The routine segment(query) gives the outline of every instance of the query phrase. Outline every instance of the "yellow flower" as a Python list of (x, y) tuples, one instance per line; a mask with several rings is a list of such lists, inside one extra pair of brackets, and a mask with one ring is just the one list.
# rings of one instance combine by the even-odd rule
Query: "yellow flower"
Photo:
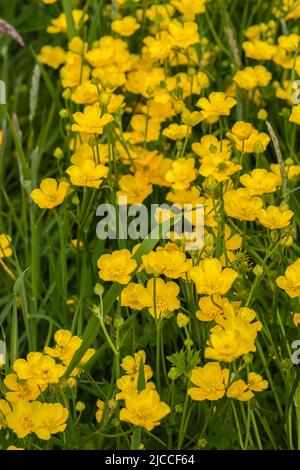
[[(13, 446), (15, 445), (11, 445), (9, 446), (8, 446), (6, 450), (16, 451), (20, 451), (25, 450), (24, 448)], [(44, 1), (45, 3), (45, 0)]]
[(162, 134), (166, 137), (172, 140), (179, 140), (183, 139), (188, 135), (189, 129), (187, 125), (183, 124), (180, 125), (176, 124), (170, 124), (168, 127), (163, 130)]
[(260, 223), (264, 226), (272, 230), (277, 229), (281, 229), (286, 227), (289, 225), (294, 214), (291, 210), (283, 210), (279, 207), (274, 206), (270, 205), (265, 209), (261, 209), (258, 213), (257, 217)]
[(201, 165), (199, 169), (199, 174), (205, 177), (213, 177), (216, 181), (220, 182), (228, 180), (231, 176), (242, 169), (242, 166), (234, 163), (228, 160), (223, 160), (225, 159), (217, 154), (215, 155), (211, 155), (204, 157), (201, 161)]
[(113, 117), (107, 113), (103, 114), (100, 118), (100, 111), (99, 104), (95, 104), (93, 105), (85, 107), (83, 113), (77, 112), (73, 114), (73, 118), (75, 122), (72, 126), (72, 131), (75, 132), (91, 134), (102, 134), (105, 126), (109, 123), (113, 121)]
[(292, 82), (289, 80), (283, 80), (282, 84), (281, 85), (278, 81), (272, 83), (276, 91), (276, 97), (285, 100), (290, 104), (292, 104), (292, 96), (291, 91), (293, 88)]
[(186, 204), (192, 204), (190, 205), (194, 206), (197, 204), (201, 204), (203, 200), (200, 196), (200, 193), (199, 189), (194, 186), (190, 188), (181, 190), (173, 190), (168, 193), (166, 197), (166, 200), (178, 205), (182, 207)]
[(138, 171), (133, 175), (123, 175), (119, 180), (120, 191), (117, 191), (117, 196), (118, 200), (123, 196), (127, 196), (127, 202), (130, 204), (141, 204), (152, 192), (152, 185), (148, 181), (143, 178), (143, 173)]
[(292, 108), (292, 114), (290, 116), (289, 121), (290, 121), (298, 125), (300, 125), (300, 103)]
[(37, 352), (28, 353), (26, 359), (18, 359), (13, 363), (13, 368), (17, 375), (20, 380), (30, 380), (33, 384), (37, 384), (41, 389), (41, 390), (45, 390), (49, 384), (58, 383), (60, 378), (62, 377), (65, 371), (65, 367), (61, 364), (57, 364), (54, 359), (50, 357)]
[(238, 275), (234, 270), (230, 268), (226, 268), (222, 270), (222, 266), (220, 261), (215, 258), (207, 258), (200, 262), (199, 266), (195, 266), (190, 270), (188, 274), (191, 279), (195, 283), (197, 292), (200, 294), (212, 295), (215, 294), (223, 295), (231, 288), (233, 283)]
[(13, 252), (12, 248), (10, 246), (12, 240), (10, 236), (6, 234), (0, 234), (0, 258), (8, 257), (12, 256)]
[(147, 274), (151, 274), (155, 276), (159, 276), (164, 273), (164, 271), (166, 267), (166, 251), (162, 250), (161, 251), (151, 252), (147, 254), (142, 256), (143, 266), (143, 268)]
[(96, 403), (97, 407), (96, 414), (95, 413), (96, 420), (99, 424), (101, 422), (103, 414), (104, 409), (104, 405), (105, 405), (103, 401), (99, 399)]
[(195, 16), (195, 15), (203, 13), (205, 10), (205, 5), (209, 0), (171, 0), (171, 5), (173, 5), (183, 16), (184, 14), (184, 19), (189, 20), (193, 20)]
[(177, 298), (180, 290), (178, 285), (171, 281), (165, 283), (160, 277), (155, 279), (150, 279), (147, 283), (147, 288), (148, 292), (151, 297), (151, 306), (149, 309), (150, 314), (155, 318), (159, 318), (164, 316), (168, 312), (172, 312), (180, 307), (180, 302)]
[(135, 114), (131, 119), (130, 123), (133, 130), (131, 134), (130, 141), (133, 144), (143, 143), (148, 142), (157, 141), (159, 137), (160, 127), (160, 122), (156, 119), (151, 118), (147, 119), (147, 117), (141, 114)]
[(192, 148), (195, 153), (200, 157), (201, 161), (205, 158), (211, 156), (217, 155), (221, 157), (225, 160), (229, 160), (231, 155), (231, 147), (232, 145), (230, 141), (225, 139), (219, 141), (218, 138), (212, 135), (206, 135), (201, 138), (200, 141), (192, 144)]
[(248, 190), (251, 196), (259, 195), (263, 195), (263, 194), (275, 192), (277, 188), (280, 184), (280, 177), (276, 175), (275, 176), (273, 172), (269, 172), (265, 169), (253, 169), (250, 175), (246, 173), (240, 177), (240, 181)]
[(210, 330), (211, 334), (205, 352), (205, 357), (209, 359), (213, 359), (218, 361), (231, 362), (243, 355), (256, 350), (255, 343), (257, 332), (261, 330), (262, 326), (259, 321), (252, 322), (256, 316), (254, 311), (245, 307), (241, 308), (236, 312), (233, 305), (227, 301), (223, 303), (223, 314), (218, 315), (215, 320), (217, 324)]
[(267, 380), (264, 380), (262, 376), (254, 372), (250, 372), (248, 375), (248, 386), (250, 390), (257, 392), (267, 389), (269, 385)]
[[(139, 371), (141, 361), (144, 365), (146, 361), (146, 354), (144, 350), (140, 350), (133, 355), (135, 356), (127, 356), (123, 358), (121, 365), (122, 369), (124, 370), (127, 375), (136, 375), (140, 372)], [(148, 366), (146, 367), (150, 369), (150, 377), (153, 375), (150, 367)]]
[(257, 130), (249, 123), (243, 121), (239, 121), (234, 124), (231, 131), (226, 134), (235, 144), (237, 148), (240, 152), (247, 153), (261, 153), (265, 151), (267, 146), (270, 141), (270, 137), (266, 134)]
[(60, 47), (58, 46), (54, 47), (50, 46), (46, 46), (42, 47), (40, 52), (38, 56), (39, 61), (55, 69), (59, 68), (60, 65), (64, 63), (66, 58), (66, 54), (64, 50)]
[(40, 394), (40, 390), (36, 382), (32, 380), (25, 381), (23, 380), (19, 380), (16, 374), (8, 374), (4, 379), (4, 385), (10, 390), (5, 394), (6, 399), (10, 402), (15, 402), (21, 400), (25, 400), (29, 401), (36, 400)]
[(108, 176), (109, 168), (101, 164), (97, 165), (94, 161), (90, 160), (83, 160), (82, 162), (76, 165), (71, 165), (65, 172), (70, 176), (71, 183), (76, 186), (84, 186), (94, 188), (99, 188), (104, 178)]
[(168, 30), (170, 34), (170, 40), (173, 47), (186, 48), (194, 44), (199, 42), (200, 38), (199, 39), (198, 27), (197, 23), (193, 22), (186, 22), (182, 23), (177, 20), (172, 20), (168, 26)]
[(11, 411), (11, 408), (9, 404), (6, 400), (2, 399), (0, 399), (0, 430), (7, 427), (6, 418)]
[(143, 39), (144, 44), (146, 45), (147, 51), (149, 55), (152, 60), (159, 60), (161, 61), (166, 59), (169, 55), (172, 45), (169, 40), (171, 35), (166, 31), (160, 31), (160, 33), (156, 33), (155, 37), (151, 36), (148, 36)]
[(126, 36), (126, 37), (130, 36), (136, 32), (140, 27), (135, 18), (131, 16), (127, 16), (119, 20), (115, 20), (111, 23), (111, 27), (113, 31), (121, 35), (122, 36)]
[(300, 37), (298, 34), (289, 34), (285, 35), (278, 36), (278, 40), (279, 46), (289, 52), (294, 52), (298, 50)]
[[(288, 179), (289, 180), (293, 179), (295, 177), (300, 175), (300, 165), (294, 165), (293, 162), (289, 159), (284, 162), (284, 163)], [(271, 168), (272, 172), (279, 176), (281, 183), (281, 174), (280, 165), (278, 164), (271, 164)]]
[[(163, 274), (168, 277), (174, 279), (181, 278), (186, 278), (187, 272), (191, 269), (192, 265), (192, 261), (186, 259), (186, 255), (181, 252), (172, 250), (174, 251), (168, 251), (164, 254), (166, 263)], [(159, 250), (158, 253), (162, 253), (162, 250)]]
[(125, 408), (121, 409), (119, 417), (121, 421), (126, 421), (136, 426), (140, 426), (150, 431), (155, 427), (160, 425), (160, 421), (172, 411), (167, 404), (161, 401), (158, 393), (154, 390), (144, 390), (142, 391), (128, 394), (125, 399)]
[(215, 319), (218, 315), (222, 313), (222, 308), (223, 300), (221, 296), (219, 295), (215, 295), (211, 296), (201, 297), (199, 301), (199, 306), (200, 310), (197, 311), (196, 314), (197, 319), (201, 321), (211, 321)]
[(259, 66), (252, 67), (247, 67), (244, 69), (237, 72), (236, 73), (233, 78), (234, 82), (241, 88), (248, 90), (252, 89), (259, 86), (268, 86), (272, 78), (272, 74), (263, 66)]
[(254, 221), (263, 205), (263, 200), (259, 197), (252, 197), (248, 189), (240, 188), (236, 190), (227, 191), (224, 195), (224, 209), (228, 216), (235, 218), (242, 221)]
[(172, 163), (172, 169), (167, 172), (166, 176), (166, 180), (172, 184), (172, 188), (176, 190), (181, 190), (189, 188), (191, 182), (195, 180), (197, 176), (197, 171), (195, 167), (194, 169), (195, 162), (194, 158), (180, 158)]
[(282, 289), (286, 291), (286, 292), (291, 298), (295, 298), (300, 296), (300, 258), (287, 268), (284, 276), (279, 276), (276, 280), (277, 285)]
[(236, 399), (240, 401), (247, 401), (254, 397), (254, 393), (250, 390), (249, 390), (247, 385), (243, 380), (239, 379), (231, 384), (226, 393), (227, 397)]
[(122, 306), (129, 307), (136, 310), (140, 310), (146, 307), (150, 307), (152, 303), (151, 298), (148, 291), (143, 285), (134, 283), (130, 283), (122, 290), (121, 302)]
[(96, 85), (94, 85), (91, 81), (87, 80), (77, 86), (76, 87), (76, 88), (72, 90), (71, 99), (74, 103), (78, 104), (91, 105), (95, 103), (98, 99), (99, 97)]
[[(122, 400), (126, 399), (126, 397), (133, 393), (133, 394), (137, 393), (138, 381), (138, 375), (133, 376), (129, 375), (124, 375), (118, 379), (116, 383), (120, 391), (115, 396), (116, 400)], [(155, 389), (155, 385), (151, 382), (147, 382), (145, 388), (147, 390), (153, 390)]]
[(55, 345), (53, 348), (46, 346), (44, 349), (45, 354), (56, 359), (59, 359), (64, 365), (68, 365), (73, 357), (75, 353), (79, 348), (83, 340), (76, 336), (72, 336), (71, 331), (67, 330), (60, 329), (55, 332), (54, 337)]
[(31, 403), (31, 413), (32, 431), (36, 434), (39, 439), (48, 440), (50, 439), (52, 434), (55, 434), (59, 432), (63, 432), (67, 426), (66, 422), (68, 418), (68, 410), (59, 403), (42, 403), (38, 401)]
[[(61, 33), (66, 33), (67, 31), (67, 24), (66, 15), (63, 13), (56, 18), (51, 20), (51, 25), (47, 28), (47, 32), (52, 34)], [(77, 29), (83, 25), (88, 19), (89, 18), (88, 14), (86, 14), (81, 10), (73, 10), (72, 13), (73, 18), (76, 29)]]
[(32, 417), (32, 412), (31, 403), (24, 400), (20, 400), (15, 402), (12, 406), (12, 410), (6, 416), (7, 426), (14, 431), (14, 432), (19, 438), (23, 438), (30, 434), (33, 430)]
[(223, 369), (222, 371), (220, 364), (217, 362), (211, 362), (202, 367), (198, 367), (192, 370), (191, 381), (196, 387), (189, 388), (188, 393), (193, 400), (201, 401), (206, 400), (217, 400), (223, 397), (225, 393), (225, 389), (228, 382), (229, 376), (229, 369)]
[(245, 52), (246, 57), (258, 60), (271, 60), (276, 52), (276, 46), (272, 45), (265, 41), (257, 40), (253, 40), (255, 41), (245, 41), (242, 46)]
[(58, 183), (55, 179), (47, 178), (42, 180), (40, 184), (40, 188), (34, 189), (31, 193), (31, 197), (38, 206), (43, 209), (50, 209), (62, 204), (68, 192), (69, 187), (69, 183), (64, 181)]
[(196, 104), (196, 106), (200, 108), (203, 118), (209, 120), (209, 122), (215, 122), (216, 118), (220, 116), (229, 116), (231, 108), (235, 106), (237, 102), (234, 98), (230, 97), (226, 97), (225, 93), (221, 92), (212, 92), (208, 98), (200, 98)]
[(105, 254), (100, 257), (97, 262), (97, 265), (100, 270), (98, 274), (101, 279), (108, 281), (117, 282), (121, 284), (128, 284), (131, 278), (133, 271), (137, 268), (137, 263), (132, 257), (130, 251), (126, 249), (117, 250), (110, 254)]
[(300, 324), (300, 313), (294, 313), (293, 316), (293, 322), (295, 326), (299, 326)]

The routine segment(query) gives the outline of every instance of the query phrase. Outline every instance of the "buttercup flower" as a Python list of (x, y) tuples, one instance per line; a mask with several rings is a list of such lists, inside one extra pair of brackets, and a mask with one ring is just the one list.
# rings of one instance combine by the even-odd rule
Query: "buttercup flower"
[(97, 422), (100, 423), (102, 419), (104, 408), (105, 403), (101, 400), (100, 399), (96, 401), (97, 409), (95, 416)]
[(166, 176), (166, 180), (171, 183), (172, 183), (172, 187), (176, 190), (182, 190), (188, 188), (191, 182), (197, 177), (197, 171), (194, 167), (195, 161), (193, 158), (184, 159), (186, 158), (180, 158), (172, 163), (172, 169), (167, 172)]
[(149, 431), (160, 425), (161, 420), (170, 413), (170, 407), (165, 403), (160, 401), (159, 394), (154, 390), (144, 390), (142, 391), (128, 394), (125, 398), (125, 408), (121, 409), (119, 417), (121, 421), (125, 421), (137, 426), (143, 427)]
[(113, 31), (121, 35), (122, 36), (130, 36), (136, 32), (140, 27), (135, 18), (131, 16), (127, 16), (125, 17), (124, 17), (120, 20), (114, 20), (111, 25)]
[(132, 273), (136, 269), (137, 265), (136, 261), (132, 257), (130, 251), (126, 249), (121, 250), (117, 250), (110, 254), (105, 254), (100, 257), (97, 262), (97, 265), (99, 269), (99, 277), (104, 280), (107, 281), (117, 282), (121, 284), (128, 284), (131, 278)]
[(217, 400), (223, 397), (225, 393), (226, 385), (229, 379), (229, 369), (221, 369), (219, 362), (211, 362), (202, 367), (198, 367), (192, 370), (191, 381), (196, 387), (189, 388), (188, 393), (194, 401), (195, 400), (199, 401), (206, 400)]
[(257, 392), (259, 392), (268, 388), (268, 381), (264, 379), (263, 378), (262, 376), (254, 372), (250, 372), (248, 375), (248, 386), (250, 390)]
[(149, 309), (150, 314), (155, 318), (159, 318), (164, 316), (168, 312), (172, 312), (180, 307), (180, 302), (177, 298), (179, 291), (179, 286), (175, 283), (171, 281), (165, 283), (160, 277), (155, 279), (150, 279), (147, 283), (147, 288), (148, 292), (151, 297), (151, 306)]
[(292, 108), (292, 112), (290, 116), (289, 121), (290, 121), (298, 125), (300, 125), (300, 105), (297, 105)]
[(40, 184), (40, 188), (34, 189), (31, 193), (31, 197), (38, 206), (43, 209), (51, 209), (58, 206), (63, 203), (68, 191), (69, 187), (69, 183), (64, 181), (58, 183), (55, 179), (47, 178), (42, 180)]
[(109, 168), (101, 164), (97, 165), (94, 161), (90, 160), (84, 160), (79, 164), (70, 166), (65, 172), (70, 176), (71, 183), (76, 186), (84, 186), (94, 188), (99, 188), (104, 178), (106, 178), (108, 174)]
[(240, 401), (247, 401), (254, 397), (254, 393), (250, 390), (249, 390), (247, 385), (243, 380), (239, 379), (231, 384), (226, 393), (227, 397), (232, 398), (234, 398)]
[(150, 307), (152, 303), (151, 298), (147, 289), (143, 285), (134, 283), (130, 283), (123, 289), (121, 298), (122, 306), (129, 307), (136, 310), (140, 310), (146, 307)]
[(279, 276), (276, 280), (277, 285), (282, 289), (286, 291), (286, 292), (291, 298), (295, 298), (300, 296), (300, 258), (287, 268), (284, 276)]
[(265, 209), (261, 209), (258, 213), (257, 217), (260, 223), (264, 226), (272, 230), (277, 229), (281, 229), (286, 227), (289, 225), (294, 214), (291, 210), (283, 210), (279, 207), (274, 206), (270, 205)]
[(13, 251), (10, 245), (11, 245), (12, 238), (8, 235), (6, 234), (0, 234), (0, 258), (7, 258), (12, 256), (13, 252)]
[(55, 69), (56, 69), (65, 62), (66, 57), (66, 53), (65, 52), (62, 48), (58, 46), (54, 47), (50, 46), (45, 46), (43, 47), (42, 47), (40, 52), (38, 56), (39, 61)]
[(181, 23), (177, 20), (172, 20), (168, 26), (168, 30), (170, 34), (170, 40), (172, 45), (181, 48), (186, 48), (198, 42), (199, 42), (199, 38), (198, 27), (197, 23), (193, 22), (189, 22)]
[(208, 99), (206, 98), (200, 98), (196, 104), (197, 107), (201, 108), (201, 112), (204, 119), (208, 119), (211, 123), (216, 121), (214, 120), (220, 116), (229, 116), (231, 108), (236, 105), (236, 100), (231, 97), (226, 97), (225, 93), (219, 92), (214, 92), (209, 95)]
[(213, 359), (218, 361), (231, 362), (243, 355), (256, 350), (255, 341), (258, 332), (263, 327), (259, 321), (253, 321), (257, 314), (252, 310), (245, 307), (235, 311), (233, 306), (228, 302), (223, 302), (223, 314), (217, 316), (215, 320), (217, 325), (211, 329), (211, 334), (205, 352), (205, 357), (209, 359)]
[(224, 207), (225, 211), (229, 216), (237, 219), (243, 221), (254, 221), (263, 205), (263, 200), (259, 197), (251, 197), (251, 193), (247, 189), (239, 188), (240, 189), (227, 191), (224, 195)]
[(230, 268), (226, 268), (222, 270), (222, 266), (220, 261), (215, 258), (208, 258), (200, 262), (199, 266), (194, 267), (188, 272), (189, 276), (195, 283), (197, 292), (200, 294), (212, 295), (215, 294), (223, 295), (230, 289), (238, 274), (234, 270)]
[[(67, 31), (67, 24), (66, 15), (63, 13), (56, 18), (51, 20), (51, 25), (47, 28), (47, 32), (52, 34), (61, 33), (66, 33)], [(77, 29), (85, 23), (88, 19), (88, 15), (86, 14), (81, 10), (73, 10), (72, 13), (73, 18), (75, 26)]]
[(99, 104), (94, 104), (96, 105), (86, 106), (84, 109), (83, 113), (77, 112), (73, 114), (73, 118), (76, 123), (72, 125), (72, 131), (76, 132), (80, 132), (90, 134), (102, 134), (105, 126), (109, 123), (113, 121), (113, 117), (107, 113), (103, 114), (100, 118), (100, 113)]
[(263, 66), (256, 66), (254, 67), (246, 67), (245, 69), (238, 71), (235, 75), (233, 79), (236, 84), (241, 88), (248, 90), (252, 89), (259, 86), (268, 86), (272, 78), (272, 74)]
[(152, 185), (148, 182), (144, 180), (142, 172), (137, 172), (133, 175), (124, 175), (120, 178), (119, 182), (120, 190), (116, 193), (119, 201), (122, 196), (126, 196), (128, 204), (141, 204), (152, 192)]
[(280, 184), (280, 180), (279, 176), (273, 175), (275, 174), (264, 169), (255, 169), (249, 174), (245, 174), (240, 177), (240, 181), (248, 190), (251, 196), (263, 195), (263, 194), (275, 192)]
[(48, 440), (50, 439), (52, 434), (56, 434), (59, 432), (63, 432), (67, 426), (66, 422), (68, 418), (68, 410), (59, 403), (41, 403), (36, 401), (31, 404), (31, 414), (32, 428), (33, 432), (37, 435), (39, 439)]

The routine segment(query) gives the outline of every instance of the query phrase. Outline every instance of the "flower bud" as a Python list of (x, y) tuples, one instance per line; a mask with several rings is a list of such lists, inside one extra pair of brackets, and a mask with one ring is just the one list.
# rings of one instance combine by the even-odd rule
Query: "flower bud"
[(59, 112), (59, 116), (63, 119), (64, 119), (68, 118), (69, 114), (67, 109), (61, 109)]
[(182, 313), (178, 313), (177, 318), (177, 325), (181, 328), (186, 327), (190, 320), (185, 314)]
[(112, 399), (110, 400), (109, 400), (107, 404), (108, 408), (108, 409), (113, 410), (117, 408), (117, 406), (118, 402), (116, 400)]
[(83, 412), (85, 408), (85, 404), (81, 401), (78, 401), (75, 406), (75, 410), (81, 413), (82, 412)]
[(262, 109), (260, 109), (257, 114), (257, 118), (264, 121), (267, 120), (268, 116), (268, 114), (266, 110)]
[(260, 265), (256, 265), (253, 269), (253, 271), (254, 275), (258, 277), (262, 275), (264, 271), (262, 266)]
[(173, 367), (169, 370), (168, 375), (169, 379), (172, 380), (176, 380), (179, 376), (179, 375), (175, 367)]
[(99, 283), (98, 282), (95, 286), (94, 291), (95, 294), (99, 296), (103, 295), (104, 291), (104, 287)]
[(120, 329), (123, 325), (124, 323), (124, 319), (121, 317), (119, 316), (115, 319), (114, 324), (114, 325), (116, 329)]
[(69, 100), (71, 97), (71, 90), (68, 88), (67, 88), (63, 91), (62, 96), (65, 100)]
[(56, 159), (60, 159), (63, 158), (63, 154), (64, 156), (62, 149), (60, 147), (56, 147), (53, 153), (53, 155)]
[(192, 347), (194, 343), (192, 339), (188, 338), (190, 339), (186, 339), (184, 342), (184, 344), (188, 349)]

